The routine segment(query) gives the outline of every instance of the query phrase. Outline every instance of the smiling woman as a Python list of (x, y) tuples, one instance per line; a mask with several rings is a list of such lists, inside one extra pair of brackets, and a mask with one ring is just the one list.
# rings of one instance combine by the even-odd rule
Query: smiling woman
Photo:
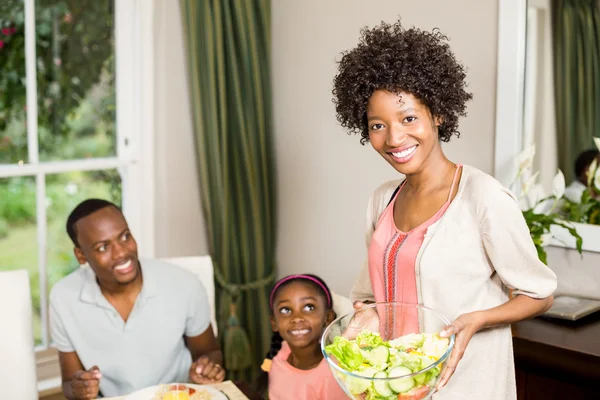
[[(458, 134), (459, 117), (466, 115), (466, 103), (472, 96), (466, 92), (466, 75), (450, 49), (445, 36), (438, 31), (428, 32), (414, 28), (405, 30), (399, 22), (363, 30), (359, 45), (342, 56), (333, 91), (338, 120), (352, 132), (360, 132), (362, 144), (370, 140), (372, 146), (405, 180), (384, 183), (369, 200), (367, 227), (368, 261), (357, 280), (351, 294), (357, 309), (367, 301), (421, 304), (436, 310), (454, 321), (439, 333), (444, 338), (456, 333), (456, 342), (438, 387), (444, 399), (475, 398), (506, 400), (516, 399), (510, 323), (537, 315), (550, 307), (557, 278), (539, 259), (514, 195), (492, 177), (472, 167), (453, 163), (445, 156), (441, 144)], [(418, 333), (420, 322), (416, 315), (406, 315), (405, 325)], [(509, 289), (514, 290), (515, 298), (509, 298)]]

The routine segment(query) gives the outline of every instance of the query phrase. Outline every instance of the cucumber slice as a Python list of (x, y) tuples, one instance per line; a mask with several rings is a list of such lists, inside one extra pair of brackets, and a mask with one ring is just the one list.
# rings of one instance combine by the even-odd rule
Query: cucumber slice
[[(346, 377), (348, 387), (352, 394), (358, 395), (363, 393), (368, 390), (371, 386), (370, 380), (366, 379), (357, 378), (351, 377)], [(378, 371), (373, 368), (367, 368), (362, 371), (357, 371), (353, 373), (367, 378), (372, 378)]]
[[(387, 381), (374, 381), (374, 390), (378, 395), (383, 397), (386, 398), (394, 395), (395, 394), (390, 388)], [(379, 372), (374, 375), (374, 378), (387, 378), (388, 375), (384, 372)]]
[[(403, 393), (408, 391), (415, 386), (415, 381), (412, 376), (406, 378), (396, 379), (388, 382), (389, 387), (396, 393)], [(412, 373), (412, 371), (405, 367), (399, 366), (391, 369), (388, 374), (388, 377), (404, 376)]]
[(363, 356), (371, 365), (375, 365), (379, 366), (384, 364), (388, 362), (389, 358), (389, 348), (383, 345), (379, 345), (372, 349), (367, 351), (363, 351)]

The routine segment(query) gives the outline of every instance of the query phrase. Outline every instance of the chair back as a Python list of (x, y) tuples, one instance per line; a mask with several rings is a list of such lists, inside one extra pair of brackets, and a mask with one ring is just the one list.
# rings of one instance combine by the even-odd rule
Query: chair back
[(0, 399), (34, 400), (38, 398), (37, 388), (36, 367), (32, 321), (32, 306), (29, 279), (26, 270), (18, 270), (16, 271), (0, 272)]
[(199, 279), (205, 288), (208, 298), (211, 315), (211, 323), (216, 337), (218, 330), (216, 319), (215, 294), (214, 271), (211, 256), (191, 256), (189, 257), (163, 258), (162, 260), (166, 262), (186, 269), (194, 273)]
[(334, 292), (332, 292), (334, 310), (338, 318), (339, 317), (348, 314), (354, 311), (353, 305), (350, 298), (340, 295)]

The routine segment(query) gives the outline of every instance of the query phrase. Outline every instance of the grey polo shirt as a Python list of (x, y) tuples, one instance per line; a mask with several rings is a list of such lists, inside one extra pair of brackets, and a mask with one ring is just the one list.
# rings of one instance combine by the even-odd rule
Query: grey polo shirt
[(88, 267), (82, 267), (61, 280), (53, 287), (50, 297), (50, 322), (52, 338), (57, 349), (62, 352), (76, 352), (86, 370), (97, 364), (101, 372), (100, 391), (105, 396), (124, 395), (145, 387), (172, 382), (187, 382), (192, 353), (184, 345), (184, 335), (190, 337), (197, 336), (210, 327), (210, 313), (205, 289), (194, 273), (158, 260), (141, 260), (143, 279), (142, 289), (126, 323), (102, 294), (93, 271)]

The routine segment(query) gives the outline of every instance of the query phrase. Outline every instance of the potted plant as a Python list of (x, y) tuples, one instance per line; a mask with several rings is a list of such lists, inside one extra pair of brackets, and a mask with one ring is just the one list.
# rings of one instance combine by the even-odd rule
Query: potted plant
[(582, 239), (573, 225), (561, 216), (560, 211), (564, 199), (565, 187), (565, 179), (562, 171), (558, 170), (552, 182), (552, 194), (546, 195), (542, 184), (537, 182), (539, 171), (533, 173), (532, 168), (535, 151), (535, 145), (532, 144), (521, 153), (518, 158), (519, 167), (516, 179), (511, 188), (518, 196), (519, 203), (537, 251), (539, 259), (547, 265), (547, 254), (545, 248), (553, 240), (552, 227), (557, 226), (564, 228), (575, 238), (577, 251), (581, 254), (582, 250)]

